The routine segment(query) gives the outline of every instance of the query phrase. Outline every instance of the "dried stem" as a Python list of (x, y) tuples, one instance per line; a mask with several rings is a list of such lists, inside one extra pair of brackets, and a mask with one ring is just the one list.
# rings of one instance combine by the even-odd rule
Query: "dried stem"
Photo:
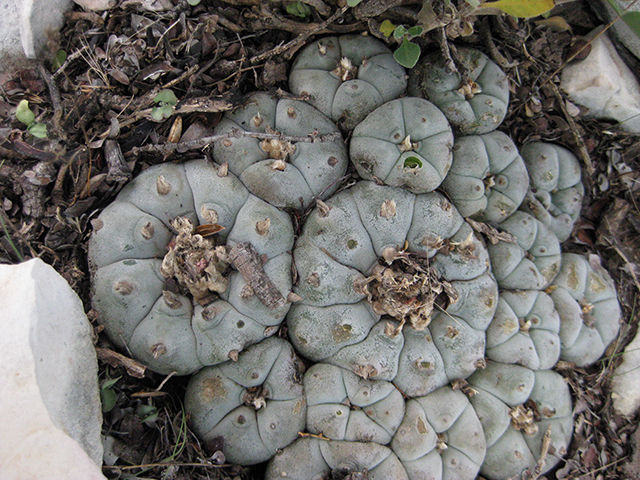
[(282, 307), (286, 304), (286, 300), (268, 276), (264, 270), (260, 255), (250, 243), (245, 242), (235, 245), (229, 253), (229, 258), (233, 265), (241, 274), (253, 292), (264, 305), (270, 309), (274, 309)]
[(294, 136), (277, 133), (268, 133), (250, 132), (237, 129), (233, 129), (230, 133), (214, 135), (205, 137), (192, 141), (176, 143), (168, 143), (153, 145), (148, 145), (144, 147), (135, 147), (130, 151), (134, 155), (141, 153), (150, 153), (169, 154), (174, 152), (183, 153), (192, 150), (198, 150), (208, 146), (216, 142), (231, 138), (250, 137), (262, 140), (274, 140), (287, 141), (293, 143), (302, 142), (307, 143), (328, 142), (337, 140), (343, 137), (339, 132), (335, 132), (328, 134), (318, 134), (312, 133), (306, 136)]
[(590, 156), (583, 139), (578, 130), (578, 127), (573, 117), (569, 114), (564, 100), (556, 84), (552, 82), (549, 82), (549, 86), (557, 100), (568, 124), (576, 145), (578, 148), (579, 153), (585, 165), (589, 175), (593, 175), (595, 170), (591, 160)]

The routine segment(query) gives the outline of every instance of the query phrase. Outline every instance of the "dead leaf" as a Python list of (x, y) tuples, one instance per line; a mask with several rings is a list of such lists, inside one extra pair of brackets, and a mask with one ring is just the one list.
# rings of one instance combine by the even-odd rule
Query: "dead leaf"
[(556, 32), (565, 31), (571, 32), (572, 31), (571, 27), (562, 16), (553, 16), (548, 18), (537, 20), (535, 22), (536, 25), (545, 26)]
[(551, 10), (555, 5), (555, 0), (497, 0), (499, 1), (489, 2), (480, 5), (477, 9), (490, 8), (496, 8), (507, 14), (520, 18), (532, 18), (543, 14)]

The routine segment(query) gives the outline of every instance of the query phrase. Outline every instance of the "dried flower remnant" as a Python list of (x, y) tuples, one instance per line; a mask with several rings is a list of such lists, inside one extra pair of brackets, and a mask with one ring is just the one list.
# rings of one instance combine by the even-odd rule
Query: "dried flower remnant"
[(266, 407), (266, 400), (270, 398), (269, 392), (268, 388), (262, 385), (258, 386), (247, 388), (243, 398), (244, 404), (251, 407), (256, 410)]
[(449, 305), (456, 302), (459, 295), (450, 283), (442, 279), (436, 270), (429, 266), (428, 258), (417, 253), (408, 252), (404, 249), (389, 247), (383, 253), (384, 260), (388, 266), (379, 264), (374, 267), (370, 275), (359, 287), (371, 303), (376, 313), (387, 314), (401, 322), (392, 333), (398, 335), (407, 321), (415, 330), (424, 330), (430, 323), (434, 309), (446, 310)]
[(356, 77), (357, 73), (357, 67), (353, 65), (350, 59), (346, 57), (342, 57), (338, 64), (332, 73), (333, 73), (343, 82), (350, 80)]
[(411, 139), (410, 135), (407, 135), (404, 140), (403, 140), (399, 146), (400, 151), (403, 153), (409, 151), (414, 151), (418, 149), (418, 143), (416, 142), (412, 142)]
[(466, 100), (472, 99), (475, 95), (482, 92), (482, 88), (477, 83), (470, 79), (467, 79), (467, 81), (462, 83), (460, 87), (457, 92), (464, 96)]
[(225, 246), (216, 246), (214, 240), (197, 233), (191, 221), (184, 217), (178, 217), (171, 223), (177, 234), (176, 238), (168, 245), (168, 251), (163, 260), (161, 270), (163, 275), (167, 278), (175, 278), (180, 285), (187, 289), (198, 303), (205, 305), (213, 299), (212, 292), (221, 293), (227, 289), (229, 280), (223, 275), (228, 265), (227, 252)]
[[(260, 144), (261, 149), (266, 153), (269, 158), (276, 160), (276, 163), (284, 165), (284, 163), (290, 155), (296, 152), (296, 146), (288, 141), (275, 138), (263, 140)], [(280, 135), (280, 133), (268, 127), (265, 131), (270, 134)], [(277, 169), (283, 170), (284, 167)]]
[(535, 422), (535, 417), (534, 412), (523, 405), (517, 405), (509, 410), (509, 415), (511, 418), (511, 425), (517, 430), (522, 431), (528, 435), (535, 435), (538, 431), (538, 426)]

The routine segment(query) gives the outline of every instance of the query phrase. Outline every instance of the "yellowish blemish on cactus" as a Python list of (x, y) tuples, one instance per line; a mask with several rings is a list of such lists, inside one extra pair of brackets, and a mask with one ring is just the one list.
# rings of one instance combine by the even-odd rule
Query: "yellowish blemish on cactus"
[(601, 277), (591, 272), (588, 276), (588, 289), (595, 293), (601, 293), (607, 291), (608, 285), (603, 281)]
[(337, 326), (333, 329), (332, 334), (333, 338), (336, 343), (341, 343), (346, 341), (350, 339), (352, 334), (352, 326), (348, 324), (342, 324)]
[(224, 397), (227, 395), (227, 391), (222, 380), (219, 376), (204, 378), (200, 394), (203, 404), (207, 404), (211, 401), (219, 397)]
[(424, 435), (428, 433), (429, 431), (425, 422), (422, 416), (417, 416), (416, 421), (416, 428), (418, 432), (420, 435)]

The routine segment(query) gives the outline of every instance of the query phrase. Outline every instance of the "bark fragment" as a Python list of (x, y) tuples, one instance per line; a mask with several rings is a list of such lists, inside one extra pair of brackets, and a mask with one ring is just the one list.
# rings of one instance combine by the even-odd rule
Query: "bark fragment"
[(229, 259), (234, 267), (239, 271), (247, 283), (261, 302), (269, 309), (275, 309), (283, 307), (286, 303), (286, 299), (267, 275), (263, 267), (263, 263), (261, 257), (252, 245), (248, 242), (244, 242), (233, 247), (229, 253)]

